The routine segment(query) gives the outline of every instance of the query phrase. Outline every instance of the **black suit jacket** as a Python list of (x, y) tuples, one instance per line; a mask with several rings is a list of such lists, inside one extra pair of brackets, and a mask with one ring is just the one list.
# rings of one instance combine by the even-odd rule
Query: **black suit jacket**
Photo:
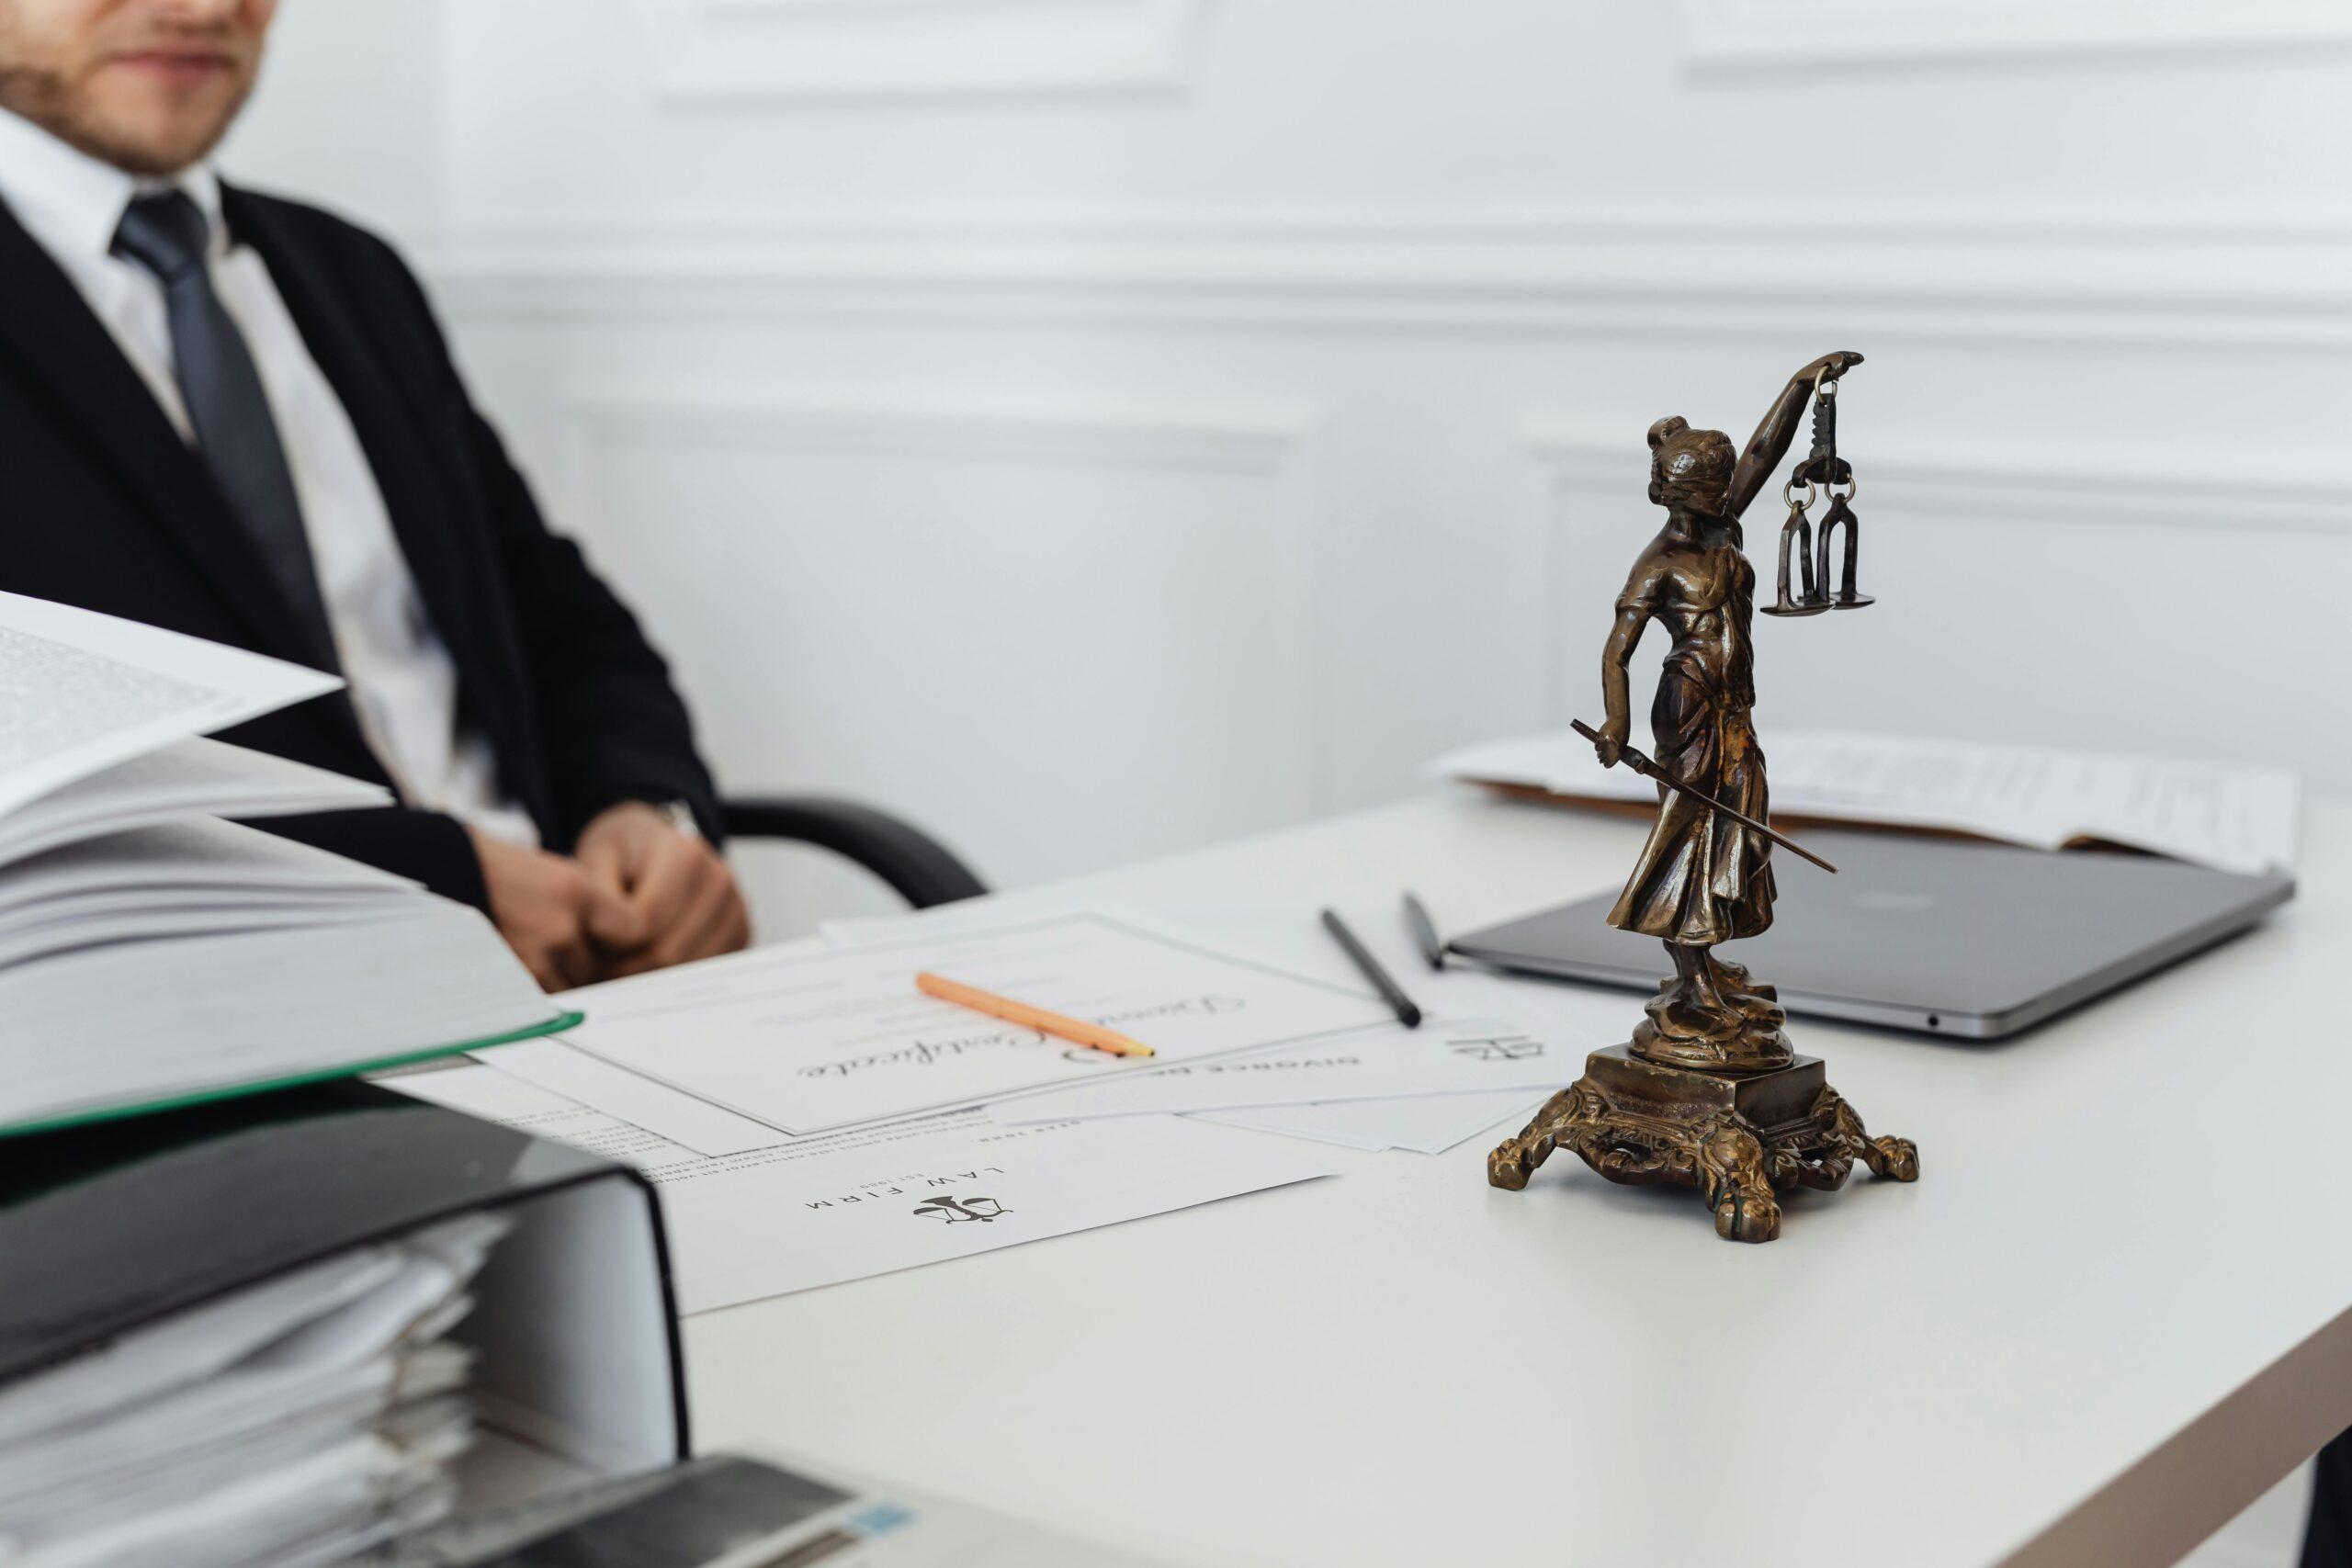
[[(531, 813), (549, 848), (567, 849), (595, 813), (622, 800), (687, 801), (710, 836), (719, 831), (713, 788), (663, 661), (572, 543), (551, 533), (493, 431), (472, 405), (419, 283), (383, 241), (311, 207), (224, 188), (224, 217), (234, 238), (259, 252), (311, 355), (337, 394), (363, 446), (424, 607), (457, 664), (464, 716), (490, 739), (503, 785)], [(207, 470), (61, 268), (0, 203), (0, 586), (330, 669), (333, 653), (313, 647)], [(403, 807), (277, 819), (260, 825), (418, 879), (442, 893), (483, 906), (481, 872), (464, 830), (447, 817)], [(337, 693), (239, 726), (220, 739), (386, 784), (346, 695)]]

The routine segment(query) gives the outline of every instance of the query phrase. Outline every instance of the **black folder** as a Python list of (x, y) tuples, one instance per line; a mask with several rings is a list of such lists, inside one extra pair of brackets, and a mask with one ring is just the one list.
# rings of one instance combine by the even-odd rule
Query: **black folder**
[(473, 1381), (484, 1423), (596, 1473), (618, 1473), (674, 1461), (689, 1452), (686, 1406), (667, 1249), (655, 1192), (639, 1172), (590, 1153), (348, 1079), (0, 1141), (0, 1385), (94, 1349), (125, 1332), (334, 1255), (478, 1211), (506, 1211), (514, 1225), (475, 1283), (476, 1309), (453, 1336), (478, 1350)]

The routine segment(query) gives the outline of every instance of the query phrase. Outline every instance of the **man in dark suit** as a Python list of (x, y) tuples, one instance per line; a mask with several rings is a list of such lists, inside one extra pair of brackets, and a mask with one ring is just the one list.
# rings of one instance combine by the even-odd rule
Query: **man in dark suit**
[(320, 210), (221, 185), (205, 162), (252, 90), (276, 0), (0, 0), (0, 589), (65, 602), (340, 671), (349, 689), (240, 727), (227, 739), (393, 786), (399, 807), (273, 821), (269, 828), (402, 874), (487, 910), (523, 959), (550, 988), (732, 950), (749, 940), (744, 905), (717, 844), (715, 792), (662, 660), (571, 543), (549, 532), (493, 431), (472, 406), (418, 282), (382, 241)]

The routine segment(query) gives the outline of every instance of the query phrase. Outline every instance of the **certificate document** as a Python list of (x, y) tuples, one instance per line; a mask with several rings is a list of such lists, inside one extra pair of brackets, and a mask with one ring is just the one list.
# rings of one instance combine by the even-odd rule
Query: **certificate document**
[(411, 1096), (551, 1137), (635, 1165), (660, 1189), (684, 1315), (1095, 1228), (1316, 1179), (1329, 1173), (1317, 1159), (1261, 1137), (1170, 1116), (1002, 1128), (978, 1110), (869, 1127), (718, 1157), (703, 1156), (639, 1126), (484, 1066), (410, 1074), (385, 1081)]
[(1007, 1124), (1144, 1114), (1170, 1114), (1501, 1091), (1548, 1091), (1577, 1077), (1584, 1058), (1600, 1042), (1548, 1017), (1541, 1021), (1525, 1023), (1498, 1019), (1430, 1020), (1414, 1030), (1391, 1022), (1316, 1043), (1197, 1063), (1168, 1066), (1043, 1092), (991, 1107), (994, 1121)]
[[(1223, 1055), (1318, 1039), (1383, 1021), (1387, 1010), (1367, 992), (1261, 964), (1131, 917), (1080, 911), (982, 924), (842, 949), (752, 953), (572, 991), (561, 1001), (587, 1014), (587, 1023), (565, 1036), (574, 1047), (792, 1135), (832, 1131)], [(924, 970), (1058, 1013), (1102, 1024), (1154, 1047), (1156, 1058), (1127, 1061), (921, 995), (913, 976)]]

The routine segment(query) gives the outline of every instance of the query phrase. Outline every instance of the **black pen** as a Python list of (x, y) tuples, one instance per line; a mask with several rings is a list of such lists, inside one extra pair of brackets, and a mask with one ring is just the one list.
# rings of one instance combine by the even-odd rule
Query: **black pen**
[(1418, 1028), (1421, 1021), (1421, 1011), (1332, 909), (1325, 908), (1320, 916), (1324, 924), (1363, 974), (1374, 986), (1406, 1028)]
[(1426, 908), (1414, 893), (1408, 889), (1402, 896), (1404, 918), (1409, 932), (1433, 971), (1442, 971), (1445, 964), (1445, 948)]

